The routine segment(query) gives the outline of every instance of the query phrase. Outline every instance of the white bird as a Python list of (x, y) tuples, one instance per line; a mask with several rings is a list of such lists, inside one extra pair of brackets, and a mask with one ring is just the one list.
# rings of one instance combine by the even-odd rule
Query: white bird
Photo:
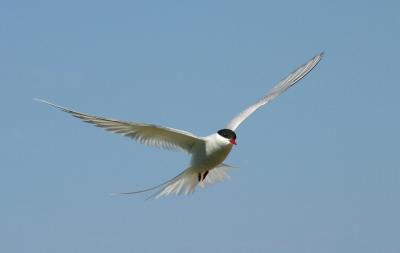
[(236, 143), (236, 135), (235, 131), (241, 123), (255, 111), (275, 98), (299, 81), (313, 69), (318, 64), (324, 53), (319, 53), (305, 64), (301, 66), (286, 77), (270, 90), (265, 96), (233, 118), (224, 129), (219, 130), (218, 132), (205, 137), (201, 137), (185, 131), (151, 124), (123, 121), (101, 117), (88, 115), (65, 108), (41, 99), (35, 100), (46, 103), (56, 108), (95, 126), (104, 128), (106, 130), (126, 136), (146, 145), (160, 147), (168, 149), (177, 149), (188, 152), (192, 157), (189, 165), (183, 172), (171, 179), (159, 185), (144, 190), (131, 192), (121, 193), (122, 194), (132, 194), (145, 192), (157, 189), (160, 189), (149, 197), (157, 198), (171, 194), (190, 194), (194, 192), (197, 185), (203, 187), (208, 184), (212, 184), (216, 182), (223, 181), (229, 178), (228, 171), (233, 167), (223, 163), (226, 158)]

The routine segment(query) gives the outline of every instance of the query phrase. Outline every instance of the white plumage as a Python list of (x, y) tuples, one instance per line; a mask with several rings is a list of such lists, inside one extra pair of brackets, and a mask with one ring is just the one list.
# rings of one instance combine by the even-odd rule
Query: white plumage
[(171, 194), (189, 194), (193, 193), (198, 185), (201, 187), (223, 181), (229, 178), (228, 172), (232, 167), (223, 163), (236, 141), (236, 133), (234, 132), (241, 123), (255, 111), (275, 98), (299, 81), (313, 69), (322, 58), (323, 53), (320, 53), (303, 65), (291, 73), (274, 87), (263, 97), (258, 101), (240, 113), (229, 122), (226, 128), (206, 137), (200, 137), (188, 132), (172, 128), (149, 124), (133, 122), (123, 121), (90, 115), (74, 111), (49, 102), (41, 99), (36, 100), (50, 105), (75, 117), (111, 132), (121, 134), (146, 145), (170, 149), (178, 149), (189, 153), (192, 157), (189, 167), (177, 176), (159, 185), (144, 190), (131, 192), (121, 193), (122, 194), (135, 194), (160, 189), (151, 196), (157, 198)]

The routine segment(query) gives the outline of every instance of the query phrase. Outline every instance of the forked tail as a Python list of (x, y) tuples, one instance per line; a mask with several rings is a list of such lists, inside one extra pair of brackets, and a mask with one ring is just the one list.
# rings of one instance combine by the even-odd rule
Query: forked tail
[(230, 178), (228, 174), (229, 170), (234, 167), (225, 164), (221, 164), (213, 169), (207, 172), (205, 177), (203, 173), (203, 179), (198, 173), (190, 167), (182, 172), (178, 175), (171, 179), (156, 186), (152, 187), (142, 190), (130, 192), (118, 193), (119, 194), (126, 195), (142, 193), (154, 190), (161, 188), (160, 190), (151, 195), (148, 199), (153, 198), (157, 199), (157, 198), (171, 194), (181, 195), (182, 194), (188, 195), (193, 193), (197, 185), (204, 187), (209, 184), (213, 184), (217, 182), (221, 182), (226, 180)]

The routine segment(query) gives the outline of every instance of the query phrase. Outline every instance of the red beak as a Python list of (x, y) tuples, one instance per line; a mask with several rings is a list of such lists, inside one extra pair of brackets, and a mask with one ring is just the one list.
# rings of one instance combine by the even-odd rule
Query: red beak
[(236, 145), (237, 145), (237, 143), (235, 139), (230, 139), (230, 143)]

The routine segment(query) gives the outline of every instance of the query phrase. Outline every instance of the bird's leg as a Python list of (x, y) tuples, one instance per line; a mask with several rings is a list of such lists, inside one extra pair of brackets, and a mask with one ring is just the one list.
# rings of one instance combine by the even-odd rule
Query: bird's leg
[(203, 173), (198, 173), (198, 181), (200, 182), (204, 181), (209, 172), (208, 170), (206, 171), (202, 174)]
[(202, 179), (202, 181), (204, 181), (209, 172), (208, 170), (204, 172)]

